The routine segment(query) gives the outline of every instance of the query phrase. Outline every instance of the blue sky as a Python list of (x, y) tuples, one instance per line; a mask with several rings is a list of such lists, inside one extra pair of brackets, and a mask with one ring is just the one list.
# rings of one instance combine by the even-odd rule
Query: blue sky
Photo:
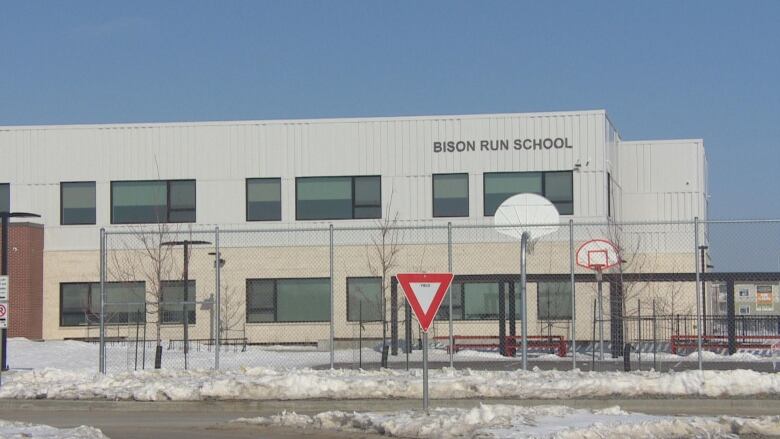
[(0, 125), (369, 116), (606, 109), (625, 139), (704, 137), (710, 164), (711, 216), (715, 218), (780, 217), (780, 1), (722, 2), (706, 1), (626, 2), (504, 2), (246, 1), (212, 2), (0, 1)]

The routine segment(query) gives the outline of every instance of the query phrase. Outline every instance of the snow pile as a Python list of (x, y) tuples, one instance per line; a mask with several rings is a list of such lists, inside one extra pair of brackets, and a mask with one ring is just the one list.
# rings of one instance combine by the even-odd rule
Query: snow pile
[(753, 419), (726, 417), (717, 418), (656, 416), (625, 412), (616, 407), (603, 410), (587, 410), (556, 406), (521, 407), (508, 405), (481, 405), (473, 409), (443, 408), (432, 409), (429, 416), (419, 411), (351, 413), (336, 411), (325, 412), (314, 416), (308, 416), (285, 412), (279, 415), (267, 417), (236, 419), (234, 423), (265, 426), (281, 426), (308, 429), (380, 434), (390, 436), (417, 438), (441, 438), (464, 437), (495, 438), (604, 438), (645, 437), (649, 438), (682, 437), (730, 437), (734, 434), (780, 435), (780, 416)]
[(100, 430), (92, 427), (84, 426), (66, 429), (60, 429), (45, 425), (40, 425), (0, 420), (0, 438), (22, 438), (45, 439), (109, 439)]
[[(247, 368), (236, 370), (153, 370), (102, 375), (91, 372), (45, 369), (41, 371), (15, 372), (4, 376), (5, 381), (0, 391), (0, 398), (98, 399), (121, 400), (232, 400), (241, 399), (262, 400), (422, 398), (422, 371), (418, 369), (407, 371), (386, 369), (378, 371)], [(430, 397), (435, 398), (535, 398), (554, 399), (610, 397), (662, 397), (685, 396), (714, 397), (768, 395), (780, 395), (780, 374), (764, 373), (747, 370), (713, 371), (688, 371), (673, 373), (643, 372), (604, 372), (562, 371), (478, 371), (446, 369), (430, 370)]]

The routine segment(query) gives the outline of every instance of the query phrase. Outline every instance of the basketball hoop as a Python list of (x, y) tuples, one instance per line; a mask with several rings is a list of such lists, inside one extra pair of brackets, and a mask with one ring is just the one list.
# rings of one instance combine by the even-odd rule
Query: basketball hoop
[(599, 332), (599, 360), (604, 360), (604, 328), (602, 291), (603, 271), (620, 264), (621, 260), (617, 247), (610, 241), (603, 239), (593, 239), (582, 244), (577, 251), (576, 256), (576, 263), (580, 266), (595, 271), (597, 284), (597, 292)]

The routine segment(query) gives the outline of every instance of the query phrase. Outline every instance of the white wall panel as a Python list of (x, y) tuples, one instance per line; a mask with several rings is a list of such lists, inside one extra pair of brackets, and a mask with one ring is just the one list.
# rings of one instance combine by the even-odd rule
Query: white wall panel
[[(581, 165), (574, 172), (575, 213), (578, 220), (606, 217), (606, 170), (613, 172), (626, 197), (620, 209), (646, 219), (683, 215), (706, 208), (703, 199), (669, 195), (654, 202), (656, 214), (636, 202), (645, 193), (706, 192), (706, 180), (702, 173), (706, 165), (701, 141), (659, 142), (622, 142), (603, 110), (578, 112), (353, 119), (30, 127), (0, 127), (0, 182), (11, 181), (13, 206), (43, 213), (46, 226), (59, 226), (59, 182), (97, 180), (98, 225), (94, 226), (95, 237), (100, 226), (110, 226), (109, 181), (154, 179), (196, 178), (198, 223), (244, 224), (245, 178), (282, 177), (282, 226), (295, 221), (295, 177), (326, 175), (383, 175), (383, 198), (386, 202), (393, 189), (400, 220), (432, 221), (431, 174), (440, 173), (469, 172), (470, 218), (451, 219), (456, 222), (485, 222), (491, 219), (483, 217), (483, 176), (485, 172), (518, 171), (572, 170), (576, 161)], [(533, 139), (567, 137), (573, 149), (515, 150), (511, 142), (515, 139)], [(47, 234), (47, 248), (82, 246), (71, 227), (57, 227)], [(433, 141), (475, 140), (477, 151), (433, 153)], [(480, 151), (479, 140), (510, 140), (510, 150)], [(681, 148), (685, 150), (679, 161), (658, 166), (672, 154), (677, 156)], [(690, 179), (689, 188), (679, 186)]]

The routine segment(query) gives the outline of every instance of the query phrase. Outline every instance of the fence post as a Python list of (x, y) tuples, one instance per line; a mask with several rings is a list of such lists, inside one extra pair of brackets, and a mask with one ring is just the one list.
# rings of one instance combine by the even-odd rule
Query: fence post
[(105, 347), (105, 326), (104, 315), (105, 293), (106, 271), (106, 241), (105, 228), (101, 228), (100, 232), (100, 313), (99, 349), (99, 373), (106, 374)]
[(641, 354), (642, 332), (641, 328), (642, 324), (641, 311), (641, 299), (637, 299), (638, 307), (637, 315), (638, 325), (638, 338), (637, 342), (638, 364), (638, 370), (641, 370)]
[(215, 227), (215, 303), (214, 305), (216, 308), (214, 313), (215, 317), (214, 325), (215, 329), (214, 339), (215, 345), (215, 360), (214, 364), (215, 370), (219, 370), (221, 325), (221, 272), (221, 259), (219, 226)]
[(653, 336), (653, 366), (654, 370), (658, 370), (657, 363), (657, 330), (656, 311), (655, 298), (652, 302), (652, 306)]
[(736, 351), (736, 333), (735, 310), (735, 283), (733, 278), (727, 280), (727, 324), (728, 346), (728, 351), (729, 355), (733, 355)]
[(329, 332), (330, 368), (333, 369), (335, 360), (334, 341), (335, 337), (334, 330), (334, 278), (333, 280), (334, 272), (334, 229), (333, 224), (330, 224), (329, 229), (329, 268), (330, 290), (330, 295), (329, 299), (330, 303), (330, 325)]
[(703, 369), (702, 344), (702, 322), (701, 307), (700, 274), (699, 259), (697, 254), (699, 246), (699, 217), (694, 217), (694, 231), (695, 235), (694, 240), (694, 251), (693, 253), (696, 270), (696, 301), (697, 323), (697, 327), (696, 329), (697, 337), (698, 367), (700, 371)]
[(569, 237), (570, 269), (571, 295), (571, 337), (572, 369), (576, 369), (576, 309), (575, 286), (575, 262), (574, 239), (573, 226), (574, 228), (573, 220), (569, 219)]
[[(448, 298), (448, 309), (449, 307), (448, 316), (449, 340), (450, 351), (449, 354), (450, 367), (454, 368), (454, 349), (452, 349), (454, 344), (453, 323), (453, 309), (452, 286), (451, 282), (447, 292)], [(448, 229), (448, 272), (453, 273), (453, 268), (452, 227), (452, 223), (448, 222), (447, 231)]]

